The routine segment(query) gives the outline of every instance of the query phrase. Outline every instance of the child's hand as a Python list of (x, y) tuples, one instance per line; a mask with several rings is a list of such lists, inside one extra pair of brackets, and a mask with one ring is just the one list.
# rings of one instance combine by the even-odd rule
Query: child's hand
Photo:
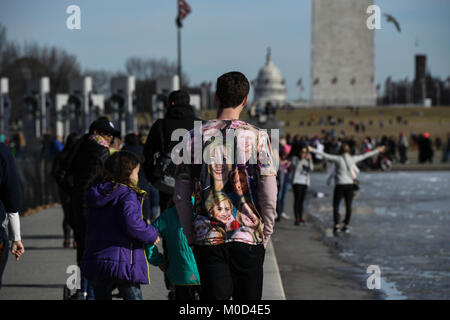
[(160, 239), (161, 241), (159, 234), (156, 240), (155, 239), (154, 245), (156, 245), (159, 241), (160, 243)]
[(168, 262), (167, 260), (165, 261), (161, 264), (160, 263), (159, 267), (162, 272), (166, 272), (168, 268)]

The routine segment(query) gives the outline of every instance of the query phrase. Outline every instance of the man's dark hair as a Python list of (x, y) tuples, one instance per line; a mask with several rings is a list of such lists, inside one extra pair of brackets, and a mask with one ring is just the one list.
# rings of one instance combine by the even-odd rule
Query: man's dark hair
[(179, 91), (175, 91), (171, 92), (168, 98), (168, 102), (169, 106), (174, 105), (189, 105), (190, 103), (190, 97), (188, 92), (181, 90), (177, 90)]
[(250, 86), (248, 80), (245, 75), (240, 72), (235, 71), (233, 72), (225, 73), (217, 79), (216, 92), (217, 97), (220, 103), (220, 108), (237, 107), (243, 102), (244, 98), (248, 95)]

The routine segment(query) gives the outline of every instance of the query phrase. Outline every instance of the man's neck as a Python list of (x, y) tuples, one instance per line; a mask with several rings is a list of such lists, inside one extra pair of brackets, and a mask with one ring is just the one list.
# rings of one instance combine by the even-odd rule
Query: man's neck
[(240, 105), (239, 107), (233, 108), (226, 108), (219, 110), (218, 114), (217, 119), (224, 120), (238, 120), (241, 112), (242, 111), (242, 107)]

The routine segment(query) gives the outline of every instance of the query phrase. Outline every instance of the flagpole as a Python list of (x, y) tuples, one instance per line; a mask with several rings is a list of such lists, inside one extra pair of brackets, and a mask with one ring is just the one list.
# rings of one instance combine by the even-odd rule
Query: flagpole
[(178, 66), (177, 71), (179, 79), (179, 86), (181, 90), (182, 82), (182, 78), (181, 47), (181, 36), (182, 20), (191, 12), (191, 8), (190, 7), (185, 0), (177, 0), (177, 13), (176, 24), (178, 29), (177, 31), (177, 35), (178, 57)]
[[(179, 79), (179, 88), (181, 91), (182, 80), (182, 76), (181, 72), (182, 68), (181, 63), (181, 24), (180, 22), (178, 25), (177, 23), (177, 36), (178, 54), (178, 62), (177, 71)], [(180, 19), (179, 16), (178, 19)]]

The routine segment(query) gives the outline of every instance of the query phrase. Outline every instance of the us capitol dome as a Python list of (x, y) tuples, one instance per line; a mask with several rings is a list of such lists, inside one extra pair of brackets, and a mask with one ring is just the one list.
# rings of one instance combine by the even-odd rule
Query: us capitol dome
[(257, 79), (253, 80), (254, 88), (254, 104), (264, 107), (270, 103), (271, 105), (275, 107), (284, 105), (286, 102), (286, 90), (285, 81), (281, 74), (280, 70), (276, 67), (272, 61), (271, 52), (270, 48), (268, 48), (267, 53), (266, 62), (264, 66), (259, 71)]

